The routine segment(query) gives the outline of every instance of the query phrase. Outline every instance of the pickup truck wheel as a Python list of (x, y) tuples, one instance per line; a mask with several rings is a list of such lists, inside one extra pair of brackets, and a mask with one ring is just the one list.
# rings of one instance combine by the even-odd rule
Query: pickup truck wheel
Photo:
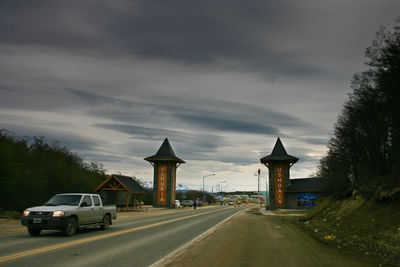
[(102, 222), (101, 229), (105, 230), (109, 229), (110, 223), (110, 217), (107, 215), (106, 214), (103, 218)]
[(28, 233), (32, 236), (38, 236), (40, 233), (42, 229), (34, 228), (28, 228)]
[(71, 236), (75, 234), (77, 229), (77, 222), (75, 218), (71, 217), (67, 220), (67, 222), (64, 229), (64, 234), (67, 236)]

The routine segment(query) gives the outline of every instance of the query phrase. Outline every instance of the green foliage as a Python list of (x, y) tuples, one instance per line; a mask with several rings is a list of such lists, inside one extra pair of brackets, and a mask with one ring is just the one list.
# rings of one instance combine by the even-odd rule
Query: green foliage
[(25, 140), (17, 140), (13, 137), (5, 130), (0, 130), (0, 151), (1, 155), (0, 160), (0, 207), (9, 210), (22, 210), (27, 207), (42, 204), (55, 194), (59, 193), (76, 192), (92, 192), (106, 177), (101, 166), (96, 163), (85, 164), (79, 156), (71, 152), (65, 147), (61, 147), (57, 142), (50, 145), (44, 142), (44, 137), (39, 138), (35, 137), (33, 142), (30, 146)]
[(144, 205), (152, 205), (153, 201), (153, 192), (151, 191), (150, 191), (143, 193), (143, 194), (142, 198), (143, 197), (142, 201), (144, 202)]
[(368, 195), (373, 195), (376, 188), (400, 186), (400, 61), (400, 20), (398, 19), (392, 32), (381, 28), (372, 44), (366, 51), (368, 70), (354, 75), (351, 86), (353, 90), (344, 106), (342, 113), (335, 125), (334, 132), (328, 147), (328, 154), (320, 160), (318, 175), (330, 178), (331, 185), (328, 189), (329, 194), (346, 196), (354, 187)]
[(13, 211), (5, 211), (1, 213), (0, 214), (0, 218), (3, 219), (9, 219), (16, 220), (21, 219), (22, 215), (21, 212)]

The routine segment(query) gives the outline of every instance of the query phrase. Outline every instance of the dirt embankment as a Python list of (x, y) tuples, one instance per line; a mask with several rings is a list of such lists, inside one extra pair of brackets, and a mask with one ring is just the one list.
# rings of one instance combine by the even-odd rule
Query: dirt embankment
[(299, 224), (303, 226), (316, 238), (332, 246), (345, 250), (354, 250), (369, 255), (374, 255), (382, 261), (385, 265), (400, 266), (400, 204), (384, 204), (366, 200), (359, 195), (350, 199), (338, 201), (329, 198), (324, 201), (309, 214), (307, 218), (299, 221)]

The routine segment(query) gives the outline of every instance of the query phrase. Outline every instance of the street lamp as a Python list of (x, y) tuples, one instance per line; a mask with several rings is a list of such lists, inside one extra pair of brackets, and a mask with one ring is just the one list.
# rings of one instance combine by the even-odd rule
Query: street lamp
[(220, 183), (219, 181), (220, 189), (220, 202), (222, 205), (223, 197), (223, 184), (227, 183), (227, 181), (221, 181)]
[(205, 202), (205, 193), (204, 184), (204, 180), (205, 178), (210, 176), (214, 176), (216, 174), (212, 173), (214, 174), (211, 174), (203, 176), (203, 205)]
[[(265, 179), (266, 181), (265, 199), (266, 205), (269, 205), (269, 189), (268, 191), (269, 187), (268, 185), (269, 183), (269, 178), (265, 176), (263, 176), (258, 173), (259, 174), (254, 176), (258, 176), (258, 183), (260, 180), (259, 179), (260, 177)], [(259, 187), (260, 189), (259, 183), (258, 184), (258, 195), (259, 193)]]

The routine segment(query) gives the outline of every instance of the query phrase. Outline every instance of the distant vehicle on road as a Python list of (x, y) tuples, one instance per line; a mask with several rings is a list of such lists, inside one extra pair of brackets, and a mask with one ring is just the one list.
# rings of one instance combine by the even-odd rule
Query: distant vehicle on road
[(182, 206), (185, 207), (189, 207), (193, 206), (193, 201), (191, 200), (183, 200), (182, 202)]
[(175, 200), (175, 207), (177, 208), (181, 208), (182, 206), (179, 200)]
[(27, 226), (29, 234), (32, 236), (38, 236), (42, 230), (58, 229), (63, 231), (65, 235), (70, 236), (74, 235), (78, 227), (94, 226), (98, 226), (102, 229), (108, 229), (111, 224), (113, 219), (116, 219), (116, 205), (104, 206), (101, 197), (97, 194), (75, 193), (71, 193), (69, 194), (58, 194), (54, 196), (46, 203), (42, 206), (33, 207), (27, 209), (23, 212), (23, 216), (21, 220), (22, 225)]

